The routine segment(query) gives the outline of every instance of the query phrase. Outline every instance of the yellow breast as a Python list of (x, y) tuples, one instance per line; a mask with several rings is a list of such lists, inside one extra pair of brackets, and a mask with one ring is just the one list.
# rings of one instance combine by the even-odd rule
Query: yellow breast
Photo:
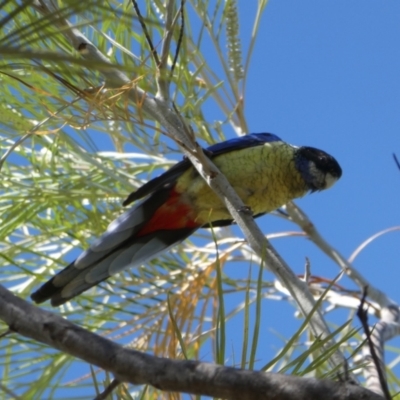
[[(293, 199), (306, 194), (307, 188), (300, 174), (295, 167), (294, 156), (295, 148), (283, 142), (273, 142), (259, 146), (233, 151), (216, 157), (212, 160), (230, 182), (246, 206), (250, 207), (254, 214), (266, 213), (272, 211)], [(176, 190), (182, 194), (182, 200), (190, 205), (193, 210), (193, 217), (202, 224), (225, 219), (232, 219), (225, 206), (192, 167), (178, 179)]]

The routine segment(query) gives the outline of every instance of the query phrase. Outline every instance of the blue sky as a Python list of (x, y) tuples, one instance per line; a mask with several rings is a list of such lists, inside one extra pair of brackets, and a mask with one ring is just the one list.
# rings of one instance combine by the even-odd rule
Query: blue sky
[[(311, 145), (329, 152), (337, 158), (343, 169), (343, 178), (332, 190), (306, 197), (298, 202), (321, 230), (326, 238), (345, 255), (349, 255), (361, 242), (380, 230), (399, 224), (398, 203), (400, 184), (400, 172), (393, 161), (392, 153), (396, 152), (400, 157), (400, 81), (399, 77), (400, 65), (399, 41), (400, 37), (400, 2), (351, 1), (326, 2), (306, 1), (302, 2), (271, 0), (265, 12), (252, 64), (246, 96), (246, 115), (251, 131), (269, 131), (296, 145)], [(355, 264), (367, 277), (396, 300), (397, 290), (396, 282), (400, 276), (398, 262), (400, 233), (393, 233), (379, 239), (360, 255)], [(243, 23), (242, 32), (248, 30)]]
[[(335, 156), (343, 168), (343, 177), (331, 190), (305, 197), (297, 202), (308, 215), (327, 241), (339, 250), (343, 255), (348, 256), (365, 240), (379, 231), (399, 224), (400, 172), (393, 161), (392, 153), (400, 154), (399, 128), (400, 124), (400, 2), (390, 1), (354, 0), (350, 1), (270, 0), (263, 17), (250, 69), (245, 98), (246, 119), (251, 132), (272, 132), (291, 144), (318, 147)], [(400, 232), (394, 232), (381, 237), (365, 249), (356, 260), (354, 264), (366, 278), (396, 301), (400, 302), (397, 285), (400, 278), (400, 269), (398, 265)], [(312, 273), (328, 278), (334, 278), (340, 269), (305, 238), (276, 239), (272, 243), (297, 274), (303, 273), (305, 257), (310, 257)], [(281, 342), (276, 331), (288, 338), (302, 322), (293, 317), (295, 308), (287, 303), (269, 300), (263, 302), (262, 349), (266, 349), (264, 357), (271, 358)], [(249, 41), (253, 23), (255, 2), (239, 0), (241, 39), (245, 48)], [(265, 234), (288, 230), (298, 230), (295, 226), (274, 216), (267, 216), (257, 220)], [(235, 320), (228, 326), (227, 355), (232, 356), (231, 343), (240, 339), (243, 321)], [(247, 267), (234, 262), (223, 270), (228, 276), (247, 276)], [(206, 106), (204, 112), (211, 124), (216, 117), (213, 109)], [(335, 323), (344, 323), (348, 312), (335, 315)], [(349, 289), (357, 289), (348, 279), (341, 283)], [(223, 130), (228, 138), (235, 134), (227, 125)], [(232, 307), (238, 297), (226, 297)], [(210, 354), (204, 353), (204, 360), (210, 360)], [(273, 279), (266, 271), (265, 279)], [(390, 343), (399, 345), (399, 339)], [(240, 360), (236, 349), (235, 359)]]
[[(400, 154), (400, 49), (400, 2), (378, 1), (285, 1), (271, 0), (265, 10), (251, 66), (245, 99), (245, 114), (251, 132), (273, 132), (288, 142), (297, 145), (307, 145), (320, 148), (335, 156), (343, 168), (343, 178), (331, 190), (305, 197), (297, 202), (308, 215), (328, 242), (347, 257), (365, 240), (379, 231), (399, 224), (400, 172), (393, 161), (392, 153)], [(371, 283), (399, 302), (397, 283), (400, 278), (400, 269), (398, 265), (400, 231), (381, 236), (365, 249), (357, 258), (354, 264)], [(339, 271), (338, 267), (305, 239), (292, 238), (273, 241), (274, 245), (297, 273), (303, 273), (305, 256), (309, 256), (313, 274), (333, 279)], [(295, 329), (293, 309), (277, 302), (264, 302), (266, 330), (272, 329), (287, 335)], [(247, 2), (239, 1), (242, 43), (245, 47), (248, 42), (254, 15)], [(270, 215), (258, 221), (264, 233), (297, 229), (293, 226)], [(240, 274), (239, 266), (232, 266), (229, 273)], [(345, 279), (342, 283), (351, 290), (357, 288)], [(335, 322), (344, 322), (343, 313)], [(226, 134), (229, 138), (233, 133), (226, 129)], [(265, 344), (272, 351), (273, 344)]]

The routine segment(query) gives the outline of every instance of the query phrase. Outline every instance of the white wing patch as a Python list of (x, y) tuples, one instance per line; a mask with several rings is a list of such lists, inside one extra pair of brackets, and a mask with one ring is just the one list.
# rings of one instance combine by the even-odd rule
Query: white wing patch
[[(102, 252), (111, 250), (119, 245), (134, 234), (136, 230), (129, 228), (125, 230), (121, 230), (110, 232), (106, 231), (106, 233), (98, 239), (89, 247), (92, 252)], [(81, 258), (80, 256), (77, 261), (79, 263)]]
[(145, 221), (143, 210), (139, 207), (137, 208), (133, 208), (123, 214), (111, 223), (105, 233), (91, 245), (89, 249), (83, 252), (75, 261), (75, 268), (79, 269), (83, 269), (96, 262), (106, 256), (108, 252), (109, 252), (120, 245), (137, 232), (139, 226)]
[(141, 206), (137, 206), (132, 208), (123, 214), (121, 215), (108, 226), (106, 233), (111, 233), (123, 231), (129, 229), (133, 229), (144, 222), (145, 222), (145, 218), (143, 210)]
[(167, 245), (164, 241), (157, 237), (152, 237), (147, 243), (139, 242), (128, 248), (122, 253), (117, 256), (111, 263), (109, 267), (109, 275), (113, 275), (119, 272), (127, 267), (132, 267), (140, 265), (148, 261), (157, 257), (161, 253), (166, 251), (181, 241), (176, 242), (172, 245)]

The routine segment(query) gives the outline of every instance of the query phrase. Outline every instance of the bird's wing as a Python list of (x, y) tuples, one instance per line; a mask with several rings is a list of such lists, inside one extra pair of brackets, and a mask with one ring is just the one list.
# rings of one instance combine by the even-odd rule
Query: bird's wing
[[(165, 229), (155, 230), (145, 234), (140, 233), (158, 209), (167, 202), (170, 195), (170, 190), (160, 190), (137, 206), (127, 211), (110, 224), (106, 232), (75, 260), (32, 294), (31, 298), (38, 303), (50, 299), (53, 306), (62, 304), (84, 291), (126, 268), (139, 265), (156, 257), (192, 234), (199, 227), (184, 227), (171, 230)], [(170, 216), (174, 221), (174, 215)]]
[(243, 136), (235, 138), (219, 143), (212, 145), (206, 149), (206, 151), (212, 153), (212, 157), (217, 156), (221, 154), (242, 149), (247, 148), (264, 145), (266, 143), (280, 141), (282, 140), (279, 137), (273, 134), (269, 133), (254, 133)]
[[(174, 186), (178, 179), (191, 165), (190, 160), (183, 160), (159, 177), (154, 179), (146, 184), (130, 196), (125, 203), (150, 195), (147, 199), (135, 207), (129, 210), (112, 222), (105, 233), (73, 262), (41, 287), (31, 296), (34, 301), (40, 303), (50, 298), (53, 306), (62, 304), (79, 294), (125, 268), (142, 264), (184, 240), (201, 226), (192, 221), (186, 221), (186, 217), (190, 215), (190, 204), (186, 209), (184, 204), (176, 205), (176, 201), (179, 197), (179, 193), (175, 193)], [(212, 157), (240, 149), (262, 145), (267, 142), (281, 140), (273, 134), (253, 134), (210, 146), (207, 150)], [(218, 221), (214, 226), (228, 225), (227, 221)]]
[[(123, 204), (125, 206), (154, 192), (162, 188), (172, 187), (181, 174), (191, 167), (191, 162), (185, 158), (184, 160), (178, 163), (161, 175), (151, 180), (129, 195)], [(257, 133), (235, 138), (210, 146), (206, 149), (206, 153), (211, 159), (225, 153), (251, 147), (259, 146), (269, 142), (282, 141), (279, 137), (273, 134), (267, 133)]]

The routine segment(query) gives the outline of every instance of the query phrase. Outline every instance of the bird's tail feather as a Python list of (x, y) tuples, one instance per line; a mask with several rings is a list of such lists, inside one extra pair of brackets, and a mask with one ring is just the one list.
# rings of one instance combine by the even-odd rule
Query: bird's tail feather
[(50, 299), (53, 306), (62, 304), (91, 287), (101, 282), (125, 268), (137, 266), (152, 259), (172, 246), (176, 245), (189, 236), (199, 227), (194, 223), (189, 227), (182, 227), (177, 224), (171, 228), (171, 220), (175, 221), (174, 215), (166, 206), (170, 202), (174, 207), (173, 212), (185, 214), (185, 209), (180, 210), (176, 202), (177, 197), (174, 191), (169, 189), (159, 191), (137, 206), (129, 210), (112, 222), (105, 233), (73, 262), (67, 267), (38, 289), (31, 297), (37, 304)]
[(136, 237), (127, 240), (124, 244), (104, 257), (99, 261), (91, 264), (86, 264), (80, 265), (79, 261), (91, 256), (92, 250), (88, 250), (80, 257), (42, 286), (31, 296), (36, 303), (40, 303), (50, 299), (53, 306), (61, 305), (84, 291), (126, 268), (138, 266), (154, 258), (159, 254), (164, 252), (182, 241), (193, 233), (197, 229), (191, 228), (181, 228), (183, 229), (157, 231), (144, 236)]

